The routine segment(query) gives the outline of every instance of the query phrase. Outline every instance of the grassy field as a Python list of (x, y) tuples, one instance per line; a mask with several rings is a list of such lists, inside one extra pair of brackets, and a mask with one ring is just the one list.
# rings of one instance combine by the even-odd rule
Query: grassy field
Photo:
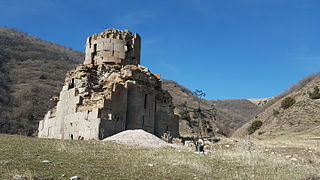
[[(298, 157), (294, 159), (296, 151), (293, 151), (292, 157), (288, 157), (289, 150), (296, 146), (289, 143), (284, 146), (280, 146), (281, 142), (256, 142), (250, 146), (252, 150), (248, 151), (243, 140), (227, 139), (223, 139), (218, 143), (214, 144), (212, 148), (212, 152), (208, 154), (195, 154), (192, 150), (167, 148), (158, 149), (146, 148), (122, 145), (108, 142), (94, 141), (78, 141), (64, 140), (42, 139), (20, 136), (0, 135), (0, 179), (11, 179), (18, 174), (26, 176), (29, 179), (68, 179), (73, 176), (80, 176), (81, 179), (282, 179), (307, 179), (312, 177), (316, 178), (317, 174), (320, 169), (317, 160), (309, 161), (304, 161)], [(314, 152), (314, 156), (318, 156), (319, 150), (315, 145), (310, 148), (305, 147), (300, 151), (307, 150)], [(283, 152), (278, 149), (289, 148)], [(42, 162), (47, 159), (50, 162)]]

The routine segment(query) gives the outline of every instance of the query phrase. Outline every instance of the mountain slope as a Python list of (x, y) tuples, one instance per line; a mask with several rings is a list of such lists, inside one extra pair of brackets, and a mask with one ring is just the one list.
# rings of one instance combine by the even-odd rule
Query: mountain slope
[[(211, 117), (213, 116), (212, 112), (204, 113), (203, 119), (206, 121), (208, 131), (212, 131), (216, 133), (223, 134), (228, 136), (232, 134), (235, 130), (244, 124), (257, 114), (259, 110), (259, 106), (249, 101), (244, 99), (238, 100), (208, 100), (202, 99), (201, 104), (202, 109), (210, 109), (214, 104), (217, 110), (216, 114), (216, 118)], [(174, 105), (177, 106), (175, 113), (180, 114), (183, 112), (183, 109), (179, 108), (179, 105), (186, 103), (188, 107), (197, 108), (197, 102), (196, 98), (190, 90), (180, 85), (174, 81), (163, 79), (163, 88), (167, 90), (172, 96)], [(190, 117), (183, 117), (180, 115), (180, 133), (188, 135), (195, 135), (197, 131), (197, 126), (196, 119), (192, 118), (192, 114)]]
[[(253, 122), (258, 121), (262, 122), (261, 128), (254, 128), (258, 129), (251, 135), (257, 137), (277, 137), (282, 136), (305, 135), (311, 134), (316, 135), (314, 132), (320, 132), (320, 131), (316, 129), (320, 129), (320, 99), (310, 99), (309, 93), (314, 91), (314, 88), (320, 86), (320, 74), (316, 74), (308, 77), (304, 79), (297, 84), (293, 86), (290, 90), (280, 95), (273, 100), (266, 106), (264, 110), (251, 120), (242, 127), (237, 130), (234, 134), (234, 136), (244, 136), (249, 134), (249, 130), (252, 126)], [(293, 99), (294, 104), (290, 106), (285, 106), (284, 102)], [(320, 134), (316, 134), (319, 136)]]
[(37, 130), (37, 121), (43, 117), (47, 110), (51, 108), (53, 104), (48, 100), (53, 96), (57, 96), (62, 86), (66, 71), (73, 68), (75, 64), (80, 64), (83, 60), (83, 53), (60, 45), (38, 39), (16, 30), (3, 27), (0, 27), (0, 133), (17, 133), (26, 135), (30, 135)]
[(215, 105), (217, 109), (217, 122), (219, 123), (226, 135), (230, 136), (233, 132), (247, 122), (257, 114), (260, 108), (259, 106), (245, 99), (232, 99), (228, 100), (211, 100), (208, 102), (215, 104)]

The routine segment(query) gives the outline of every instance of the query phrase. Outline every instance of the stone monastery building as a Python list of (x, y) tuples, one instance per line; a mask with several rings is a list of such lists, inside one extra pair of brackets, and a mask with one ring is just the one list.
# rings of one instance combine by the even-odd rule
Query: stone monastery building
[(168, 92), (162, 89), (159, 77), (151, 73), (146, 67), (140, 66), (140, 57), (141, 39), (138, 34), (134, 34), (126, 30), (122, 31), (114, 29), (107, 29), (99, 34), (95, 34), (87, 38), (86, 49), (86, 54), (84, 64), (77, 66), (76, 69), (68, 72), (56, 106), (46, 114), (45, 118), (39, 122), (38, 137), (48, 138), (71, 139), (81, 138), (88, 139), (104, 139), (104, 138), (128, 129), (142, 129), (160, 137), (164, 133), (170, 133), (173, 137), (178, 136), (178, 118), (173, 112), (172, 98)]

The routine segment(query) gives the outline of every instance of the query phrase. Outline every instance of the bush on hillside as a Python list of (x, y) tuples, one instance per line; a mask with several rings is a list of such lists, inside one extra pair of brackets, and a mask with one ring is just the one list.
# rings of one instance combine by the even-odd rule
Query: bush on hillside
[(313, 99), (319, 99), (320, 97), (319, 87), (317, 86), (315, 86), (313, 92), (308, 92), (310, 98)]
[(277, 110), (273, 109), (273, 116), (276, 116), (281, 113)]
[(260, 110), (260, 112), (264, 111), (266, 109), (271, 106), (279, 100), (286, 96), (295, 91), (299, 91), (300, 90), (313, 80), (318, 77), (320, 77), (320, 73), (316, 73), (308, 76), (304, 78), (284, 92), (273, 98), (271, 99), (273, 100), (268, 101), (266, 105), (263, 106)]
[(281, 103), (281, 107), (284, 109), (287, 109), (293, 105), (294, 103), (295, 105), (295, 99), (291, 97), (289, 97), (285, 98)]
[(263, 124), (262, 121), (258, 120), (255, 120), (250, 126), (247, 130), (250, 136), (252, 134), (257, 130), (260, 129), (260, 128), (262, 125)]
[(189, 111), (185, 110), (183, 110), (179, 112), (179, 118), (182, 119), (189, 121), (190, 121), (190, 118)]

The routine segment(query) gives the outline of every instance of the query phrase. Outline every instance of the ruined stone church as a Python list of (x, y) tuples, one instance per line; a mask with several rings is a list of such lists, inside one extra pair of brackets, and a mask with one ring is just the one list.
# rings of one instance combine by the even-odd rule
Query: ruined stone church
[(75, 70), (69, 71), (65, 79), (65, 83), (58, 99), (56, 107), (49, 111), (46, 115), (44, 119), (39, 122), (38, 136), (44, 138), (74, 139), (78, 138), (91, 139), (104, 139), (104, 138), (128, 129), (142, 129), (159, 137), (165, 133), (170, 133), (173, 137), (178, 136), (178, 119), (173, 112), (174, 108), (172, 102), (172, 98), (168, 92), (162, 89), (160, 77), (150, 72), (147, 68), (140, 65), (140, 59), (141, 39), (138, 34), (134, 34), (126, 30), (122, 31), (114, 29), (106, 29), (104, 32), (93, 35), (87, 38), (84, 64), (77, 66)]

